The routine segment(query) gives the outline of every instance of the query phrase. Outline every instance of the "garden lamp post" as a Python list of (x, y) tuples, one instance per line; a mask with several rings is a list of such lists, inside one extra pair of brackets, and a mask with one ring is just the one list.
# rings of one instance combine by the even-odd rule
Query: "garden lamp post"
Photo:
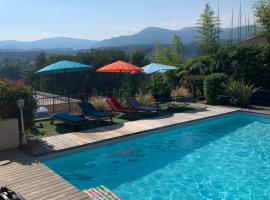
[(25, 103), (24, 99), (18, 99), (17, 101), (17, 105), (20, 111), (21, 125), (21, 144), (23, 145), (27, 145), (27, 142), (25, 132), (24, 124), (23, 113), (24, 103)]

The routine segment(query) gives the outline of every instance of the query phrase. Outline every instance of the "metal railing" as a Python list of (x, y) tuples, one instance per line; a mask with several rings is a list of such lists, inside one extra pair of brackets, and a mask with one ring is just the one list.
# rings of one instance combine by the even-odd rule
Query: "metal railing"
[[(42, 106), (47, 108), (48, 109), (50, 113), (61, 112), (68, 112), (66, 111), (73, 112), (79, 112), (80, 110), (78, 104), (83, 98), (81, 97), (83, 96), (73, 95), (63, 96), (51, 94), (49, 93), (40, 92), (36, 91), (35, 94), (35, 98), (36, 96), (38, 106)], [(84, 99), (86, 98), (85, 96)]]

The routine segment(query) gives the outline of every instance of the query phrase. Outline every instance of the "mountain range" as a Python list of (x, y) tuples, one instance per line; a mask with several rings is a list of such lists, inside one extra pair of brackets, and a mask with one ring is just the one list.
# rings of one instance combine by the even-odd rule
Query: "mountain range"
[[(80, 50), (87, 49), (95, 48), (116, 47), (121, 47), (133, 45), (152, 45), (158, 43), (163, 45), (167, 45), (171, 44), (174, 35), (180, 36), (183, 43), (188, 44), (196, 42), (197, 38), (197, 27), (188, 27), (178, 30), (171, 30), (162, 28), (152, 27), (148, 27), (137, 33), (132, 35), (122, 36), (112, 38), (99, 41), (83, 39), (72, 38), (64, 37), (59, 37), (42, 39), (34, 41), (22, 41), (10, 40), (0, 41), (0, 47), (1, 51), (8, 50), (38, 50), (59, 49), (59, 51), (66, 49)], [(232, 29), (230, 28), (221, 28), (221, 40), (229, 40), (229, 35)], [(241, 29), (242, 34), (241, 38), (243, 39), (247, 38), (247, 27), (243, 26)], [(233, 29), (233, 40), (237, 40), (238, 34), (238, 29), (237, 27)]]

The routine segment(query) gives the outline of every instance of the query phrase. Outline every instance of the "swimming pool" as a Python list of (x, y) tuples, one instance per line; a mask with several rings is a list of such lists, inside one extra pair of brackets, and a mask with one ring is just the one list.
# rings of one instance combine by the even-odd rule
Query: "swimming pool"
[(270, 199), (270, 117), (240, 112), (206, 120), (179, 127), (175, 127), (154, 131), (152, 135), (148, 133), (138, 137), (96, 148), (90, 149), (51, 159), (43, 162), (50, 168), (63, 177), (79, 189), (91, 188), (102, 184), (110, 188), (124, 200), (159, 199), (159, 200), (178, 199), (196, 200), (201, 199)]

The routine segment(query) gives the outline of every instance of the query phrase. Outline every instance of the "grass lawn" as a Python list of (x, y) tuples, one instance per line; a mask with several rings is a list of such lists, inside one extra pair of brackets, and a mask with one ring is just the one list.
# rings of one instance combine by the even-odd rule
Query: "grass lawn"
[[(63, 134), (78, 130), (82, 130), (83, 127), (79, 127), (75, 130), (72, 130), (68, 125), (63, 123), (56, 120), (52, 126), (49, 121), (35, 122), (35, 127), (31, 129), (32, 130), (27, 133), (27, 137), (29, 140), (38, 139), (45, 137), (56, 135)], [(169, 108), (165, 105), (162, 105), (158, 115), (154, 114), (145, 114), (141, 113), (134, 115), (126, 116), (128, 115), (122, 114), (115, 114), (113, 120), (115, 125), (116, 124), (122, 124), (126, 122), (131, 121), (142, 119), (152, 118), (152, 117), (168, 115), (175, 113), (184, 112), (186, 111), (196, 109), (193, 107), (189, 106), (183, 107), (185, 106), (178, 106)], [(111, 125), (110, 120), (99, 122), (95, 120), (90, 120), (89, 122), (88, 129), (94, 128)]]

